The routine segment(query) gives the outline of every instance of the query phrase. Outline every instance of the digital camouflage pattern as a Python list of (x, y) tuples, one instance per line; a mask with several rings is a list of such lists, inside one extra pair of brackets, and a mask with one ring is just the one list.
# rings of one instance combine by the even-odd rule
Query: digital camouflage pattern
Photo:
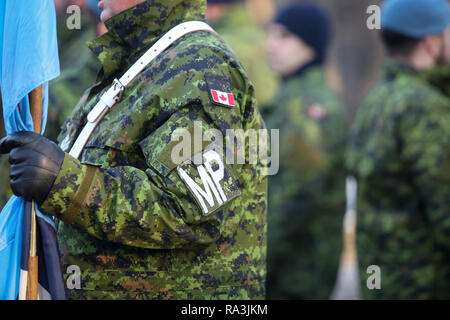
[(269, 178), (268, 248), (268, 270), (267, 297), (273, 299), (329, 299), (334, 285), (340, 258), (342, 243), (342, 226), (345, 209), (345, 180), (343, 155), (345, 150), (346, 126), (345, 114), (335, 95), (326, 85), (323, 68), (313, 65), (300, 74), (285, 80), (273, 101), (263, 112), (268, 129), (280, 129), (280, 168), (278, 174)]
[(265, 47), (266, 35), (262, 28), (257, 25), (249, 14), (244, 3), (234, 3), (228, 5), (227, 12), (220, 18), (216, 21), (211, 21), (210, 24), (222, 37), (231, 48), (243, 66), (249, 77), (254, 82), (256, 98), (260, 107), (267, 105), (276, 93), (278, 86), (278, 79), (268, 66)]
[[(191, 154), (186, 154), (184, 163), (173, 164), (171, 154), (175, 147), (170, 135), (177, 129), (185, 128), (189, 131), (197, 120), (203, 129), (214, 128), (225, 134), (226, 129), (262, 129), (264, 125), (257, 109), (252, 86), (239, 63), (219, 36), (203, 30), (183, 37), (151, 63), (124, 91), (121, 100), (103, 119), (95, 130), (78, 160), (66, 155), (61, 171), (40, 210), (59, 218), (58, 235), (64, 273), (69, 265), (78, 265), (81, 271), (81, 289), (66, 290), (70, 299), (264, 299), (266, 268), (266, 233), (267, 179), (262, 173), (266, 165), (240, 165), (226, 164), (220, 186), (228, 197), (226, 202), (204, 214), (194, 196), (180, 176), (181, 169), (200, 185), (199, 168), (192, 161)], [(205, 0), (153, 0), (144, 2), (106, 21), (108, 32), (88, 45), (102, 62), (101, 82), (91, 89), (87, 103), (79, 103), (65, 124), (58, 140), (69, 137), (72, 144), (82, 128), (88, 113), (116, 77), (120, 77), (160, 36), (174, 26), (184, 21), (204, 19)], [(234, 94), (236, 107), (230, 108), (212, 103), (210, 88)], [(214, 143), (203, 149), (203, 157)], [(65, 274), (66, 280), (71, 281), (70, 274)]]
[(450, 65), (440, 65), (433, 68), (423, 73), (423, 76), (426, 81), (433, 86), (439, 89), (442, 93), (448, 97), (450, 97)]
[[(348, 157), (348, 168), (358, 181), (357, 247), (363, 297), (367, 299), (423, 299), (450, 298), (450, 262), (449, 258), (450, 214), (450, 100), (421, 79), (421, 75), (410, 66), (389, 61), (385, 65), (382, 77), (368, 95), (358, 111), (351, 133)], [(368, 290), (367, 283), (370, 274), (365, 271), (372, 265), (379, 266), (381, 273), (381, 289)]]

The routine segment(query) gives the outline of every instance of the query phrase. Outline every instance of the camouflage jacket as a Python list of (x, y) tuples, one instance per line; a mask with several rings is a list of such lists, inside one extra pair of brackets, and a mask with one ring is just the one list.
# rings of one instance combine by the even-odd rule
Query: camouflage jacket
[[(363, 294), (365, 298), (400, 299), (450, 298), (450, 260), (449, 256), (450, 240), (450, 100), (420, 78), (420, 74), (409, 66), (387, 61), (382, 77), (368, 95), (359, 110), (352, 128), (347, 162), (348, 168), (358, 181), (358, 208), (357, 245)], [(377, 283), (376, 274), (367, 270), (370, 265), (378, 266), (381, 273), (380, 282), (381, 288), (369, 290)]]
[(88, 8), (81, 10), (80, 24), (80, 29), (70, 26), (71, 18), (67, 15), (60, 16), (57, 22), (58, 46), (61, 69), (61, 74), (58, 78), (51, 81), (49, 85), (49, 105), (47, 119), (47, 125), (43, 135), (52, 140), (56, 140), (60, 132), (62, 125), (69, 115), (86, 90), (95, 82), (97, 74), (100, 68), (100, 63), (86, 45), (86, 41), (90, 41), (96, 37), (96, 26), (98, 22)]
[[(269, 178), (268, 285), (267, 293), (269, 298), (310, 299), (328, 299), (331, 294), (338, 267), (342, 241), (342, 219), (345, 212), (345, 203), (344, 188), (345, 182), (343, 154), (345, 150), (346, 128), (345, 114), (336, 96), (326, 85), (323, 68), (315, 66), (310, 66), (300, 74), (293, 76), (285, 81), (270, 105), (262, 110), (268, 129), (279, 129), (280, 141), (280, 166), (278, 174)], [(272, 145), (272, 153), (276, 149)]]
[[(218, 138), (230, 129), (253, 130), (264, 129), (264, 124), (257, 110), (252, 86), (239, 63), (218, 35), (203, 31), (189, 34), (179, 40), (152, 62), (123, 92), (120, 102), (107, 113), (93, 133), (80, 157), (80, 161), (66, 154), (61, 171), (41, 209), (59, 218), (58, 235), (64, 273), (71, 264), (81, 270), (81, 287), (66, 291), (71, 299), (262, 299), (265, 291), (267, 178), (263, 175), (264, 165), (260, 162), (253, 165), (225, 163), (219, 153), (221, 140), (209, 138), (185, 152), (175, 152), (180, 145), (174, 137), (183, 129), (189, 133), (199, 128), (205, 130), (212, 128)], [(87, 114), (116, 77), (120, 76), (158, 39), (172, 27), (184, 21), (204, 19), (206, 1), (190, 0), (145, 1), (105, 21), (109, 32), (88, 44), (102, 62), (101, 82), (91, 89), (87, 103), (80, 103), (64, 125), (59, 141), (67, 137), (72, 144), (82, 127)], [(235, 108), (216, 102), (211, 91), (228, 93), (229, 104), (233, 95)], [(192, 157), (199, 154), (201, 162), (194, 162)], [(65, 274), (68, 284), (74, 278), (69, 274)], [(174, 152), (182, 159), (174, 160)]]

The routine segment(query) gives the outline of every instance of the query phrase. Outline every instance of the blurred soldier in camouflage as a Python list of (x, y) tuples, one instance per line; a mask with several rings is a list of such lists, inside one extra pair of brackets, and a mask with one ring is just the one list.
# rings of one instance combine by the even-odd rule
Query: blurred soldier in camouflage
[[(59, 50), (62, 69), (61, 75), (50, 83), (49, 88), (49, 99), (48, 122), (44, 135), (50, 139), (56, 141), (64, 121), (69, 115), (81, 97), (84, 101), (88, 96), (82, 94), (95, 82), (97, 74), (101, 66), (95, 55), (86, 46), (86, 42), (91, 40), (105, 32), (103, 23), (99, 20), (100, 12), (97, 6), (98, 0), (78, 0), (77, 4), (82, 9), (81, 24), (80, 30), (69, 30), (66, 25), (67, 14), (62, 14), (58, 20), (58, 33), (60, 46)], [(62, 2), (57, 7), (64, 5), (69, 6), (73, 1), (59, 1), (54, 2)]]
[(255, 23), (249, 13), (244, 0), (208, 0), (207, 11), (206, 15), (208, 23), (220, 34), (236, 55), (242, 64), (249, 77), (254, 84), (257, 101), (259, 106), (265, 106), (274, 95), (278, 85), (278, 81), (275, 73), (271, 71), (267, 63), (264, 45), (266, 38), (265, 34), (261, 28)]
[[(442, 59), (444, 33), (449, 24), (450, 10), (446, 0), (388, 0), (382, 6), (382, 37), (389, 55), (380, 78), (359, 109), (351, 131), (348, 158), (348, 168), (358, 181), (358, 212), (357, 245), (363, 297), (367, 299), (417, 299), (450, 298), (450, 107), (450, 100), (434, 87), (423, 81), (421, 72), (431, 68)], [(380, 274), (366, 272), (371, 265), (379, 266)], [(380, 286), (373, 288), (377, 281)]]
[[(28, 132), (13, 135), (0, 141), (0, 152), (10, 152), (12, 188), (15, 193), (37, 201), (41, 209), (59, 219), (58, 235), (64, 271), (70, 264), (81, 268), (81, 289), (67, 290), (68, 298), (77, 299), (264, 299), (266, 268), (266, 206), (267, 178), (262, 174), (265, 167), (261, 162), (253, 165), (224, 163), (216, 151), (216, 140), (209, 141), (198, 154), (204, 159), (204, 164), (194, 164), (191, 153), (185, 153), (182, 163), (174, 163), (172, 153), (177, 145), (171, 136), (176, 129), (194, 130), (194, 121), (204, 129), (214, 129), (224, 135), (226, 129), (263, 129), (264, 125), (256, 107), (253, 87), (238, 61), (218, 35), (208, 31), (198, 31), (184, 36), (150, 63), (124, 91), (119, 102), (108, 112), (96, 128), (78, 160), (63, 151), (55, 143)], [(204, 19), (206, 0), (100, 0), (99, 4), (108, 32), (88, 45), (102, 63), (98, 84), (91, 89), (87, 102), (79, 104), (66, 122), (58, 139), (70, 147), (86, 122), (86, 116), (115, 78), (122, 76), (135, 61), (168, 30), (181, 22)], [(213, 93), (222, 93), (218, 102)], [(211, 176), (215, 179), (213, 184), (207, 183)]]
[(342, 242), (342, 220), (345, 209), (344, 185), (345, 181), (343, 155), (345, 147), (346, 127), (345, 116), (336, 96), (326, 84), (323, 65), (330, 40), (330, 20), (326, 13), (315, 5), (290, 5), (279, 13), (270, 28), (267, 46), (270, 66), (282, 76), (283, 81), (278, 93), (268, 107), (262, 110), (268, 129), (280, 129), (280, 172), (269, 179), (268, 270), (267, 297), (275, 299), (328, 299), (331, 295), (339, 264)]

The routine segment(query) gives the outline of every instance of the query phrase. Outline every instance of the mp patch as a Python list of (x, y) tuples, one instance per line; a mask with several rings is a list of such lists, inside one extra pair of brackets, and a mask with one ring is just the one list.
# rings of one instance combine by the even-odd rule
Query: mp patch
[(218, 153), (214, 150), (209, 150), (202, 153), (203, 160), (203, 164), (199, 165), (195, 165), (191, 160), (186, 161), (176, 168), (180, 177), (192, 194), (194, 199), (201, 209), (204, 217), (223, 207), (241, 194), (236, 181)]

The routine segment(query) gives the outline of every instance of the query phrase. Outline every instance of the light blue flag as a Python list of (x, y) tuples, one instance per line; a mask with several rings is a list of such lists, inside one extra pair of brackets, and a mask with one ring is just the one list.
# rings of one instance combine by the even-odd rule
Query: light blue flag
[[(33, 131), (33, 123), (30, 112), (28, 94), (38, 86), (43, 85), (43, 91), (42, 134), (45, 128), (48, 104), (48, 81), (55, 78), (59, 75), (59, 61), (57, 48), (56, 25), (56, 20), (53, 0), (0, 0), (0, 81), (5, 127), (8, 135), (18, 131)], [(0, 215), (0, 299), (18, 299), (22, 248), (22, 231), (25, 203), (24, 199), (13, 196), (5, 206)], [(52, 223), (51, 219), (37, 210), (36, 214), (40, 219)], [(1, 181), (0, 183), (9, 183), (6, 181)]]

